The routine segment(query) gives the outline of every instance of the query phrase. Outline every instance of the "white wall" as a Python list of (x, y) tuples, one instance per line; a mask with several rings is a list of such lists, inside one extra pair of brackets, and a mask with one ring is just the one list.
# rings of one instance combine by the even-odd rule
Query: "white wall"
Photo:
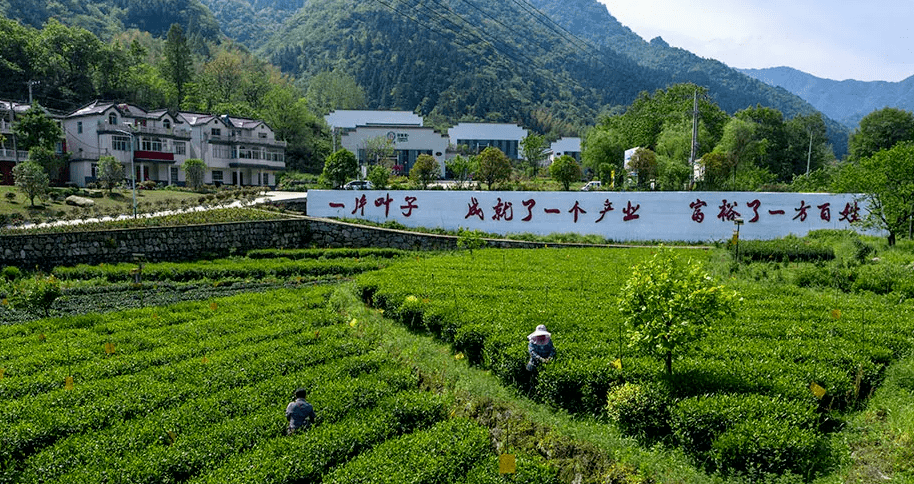
[[(732, 219), (737, 211), (745, 223), (740, 228), (740, 239), (771, 239), (793, 234), (800, 236), (817, 229), (847, 229), (852, 227), (839, 213), (857, 202), (861, 219), (866, 213), (865, 205), (850, 194), (818, 194), (731, 192), (499, 192), (477, 191), (340, 191), (310, 190), (308, 197), (308, 215), (319, 217), (360, 218), (377, 222), (393, 220), (410, 227), (443, 228), (448, 230), (475, 229), (497, 234), (526, 233), (545, 235), (556, 233), (596, 234), (615, 241), (682, 241), (705, 242), (729, 239), (736, 227)], [(800, 218), (800, 207), (806, 207), (805, 221)], [(481, 211), (481, 217), (470, 210), (474, 206)], [(830, 217), (825, 220), (825, 207)], [(749, 204), (756, 201), (754, 210)], [(610, 206), (612, 210), (600, 213)]]

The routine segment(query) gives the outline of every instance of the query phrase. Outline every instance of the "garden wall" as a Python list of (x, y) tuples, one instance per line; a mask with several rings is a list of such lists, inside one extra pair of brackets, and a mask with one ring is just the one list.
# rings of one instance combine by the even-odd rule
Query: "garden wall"
[[(457, 237), (414, 233), (350, 224), (325, 219), (304, 218), (284, 220), (228, 223), (201, 225), (33, 235), (0, 235), (0, 266), (16, 266), (26, 269), (38, 267), (49, 268), (60, 265), (112, 263), (134, 261), (134, 254), (143, 254), (147, 261), (166, 261), (187, 260), (245, 252), (254, 249), (272, 248), (343, 247), (376, 247), (425, 250), (447, 250), (456, 248)], [(486, 244), (497, 247), (543, 247), (540, 243), (489, 240)]]

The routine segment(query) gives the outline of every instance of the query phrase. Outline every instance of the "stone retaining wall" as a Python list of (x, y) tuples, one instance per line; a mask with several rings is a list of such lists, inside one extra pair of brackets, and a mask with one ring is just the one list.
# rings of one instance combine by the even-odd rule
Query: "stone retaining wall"
[[(17, 266), (24, 269), (49, 268), (60, 265), (112, 263), (134, 261), (134, 254), (141, 254), (149, 261), (178, 261), (240, 253), (253, 249), (274, 248), (301, 248), (380, 247), (413, 250), (451, 250), (456, 248), (457, 238), (453, 236), (429, 235), (350, 224), (327, 219), (302, 218), (295, 219), (198, 225), (36, 235), (0, 235), (0, 266)], [(500, 240), (486, 240), (489, 247), (513, 247), (524, 248), (543, 247), (541, 243)]]

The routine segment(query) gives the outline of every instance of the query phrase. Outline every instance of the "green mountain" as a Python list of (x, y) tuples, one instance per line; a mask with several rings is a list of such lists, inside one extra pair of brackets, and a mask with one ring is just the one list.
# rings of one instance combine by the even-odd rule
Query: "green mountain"
[(867, 82), (854, 80), (838, 81), (820, 78), (789, 67), (777, 67), (764, 69), (741, 69), (740, 71), (752, 77), (774, 86), (778, 86), (805, 99), (824, 114), (842, 123), (850, 128), (855, 128), (863, 117), (876, 110), (888, 107), (914, 111), (914, 76), (898, 82), (874, 81)]
[[(759, 104), (779, 109), (788, 117), (816, 112), (815, 108), (795, 95), (752, 78), (715, 60), (702, 58), (657, 39), (647, 43), (611, 16), (606, 7), (595, 0), (331, 0), (282, 3), (268, 0), (201, 0), (213, 9), (222, 26), (246, 26), (242, 29), (224, 31), (258, 51), (281, 69), (305, 80), (323, 70), (342, 69), (354, 76), (366, 92), (371, 108), (413, 110), (448, 123), (463, 119), (517, 122), (543, 133), (570, 134), (594, 123), (601, 112), (630, 104), (641, 91), (653, 91), (675, 83), (690, 82), (707, 87), (714, 100), (729, 113)], [(846, 147), (847, 128), (828, 119), (829, 136), (839, 157)], [(292, 16), (290, 3), (303, 5)], [(239, 12), (268, 12), (251, 16)], [(225, 8), (230, 3), (238, 8)]]
[(220, 33), (219, 23), (208, 8), (196, 0), (0, 0), (0, 16), (40, 29), (48, 19), (55, 18), (66, 25), (82, 27), (103, 39), (107, 39), (118, 33), (131, 28), (146, 31), (157, 37), (164, 37), (173, 22), (181, 25), (188, 36), (200, 36), (205, 39), (216, 40)]

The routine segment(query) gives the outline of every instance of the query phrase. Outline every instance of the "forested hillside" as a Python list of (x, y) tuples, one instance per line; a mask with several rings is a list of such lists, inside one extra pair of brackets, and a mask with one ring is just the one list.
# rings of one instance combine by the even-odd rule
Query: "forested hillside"
[(824, 114), (842, 123), (850, 128), (856, 128), (863, 117), (876, 110), (888, 107), (914, 111), (914, 76), (899, 82), (874, 81), (870, 82), (851, 80), (838, 81), (820, 78), (789, 67), (778, 67), (765, 69), (741, 69), (741, 72), (774, 86), (779, 86), (805, 99)]
[(199, 37), (209, 40), (216, 40), (220, 31), (219, 25), (209, 9), (196, 0), (0, 0), (0, 16), (40, 29), (48, 19), (54, 18), (69, 26), (81, 27), (104, 39), (108, 39), (125, 30), (133, 28), (148, 32), (157, 37), (164, 37), (173, 23), (179, 24), (190, 38)]

